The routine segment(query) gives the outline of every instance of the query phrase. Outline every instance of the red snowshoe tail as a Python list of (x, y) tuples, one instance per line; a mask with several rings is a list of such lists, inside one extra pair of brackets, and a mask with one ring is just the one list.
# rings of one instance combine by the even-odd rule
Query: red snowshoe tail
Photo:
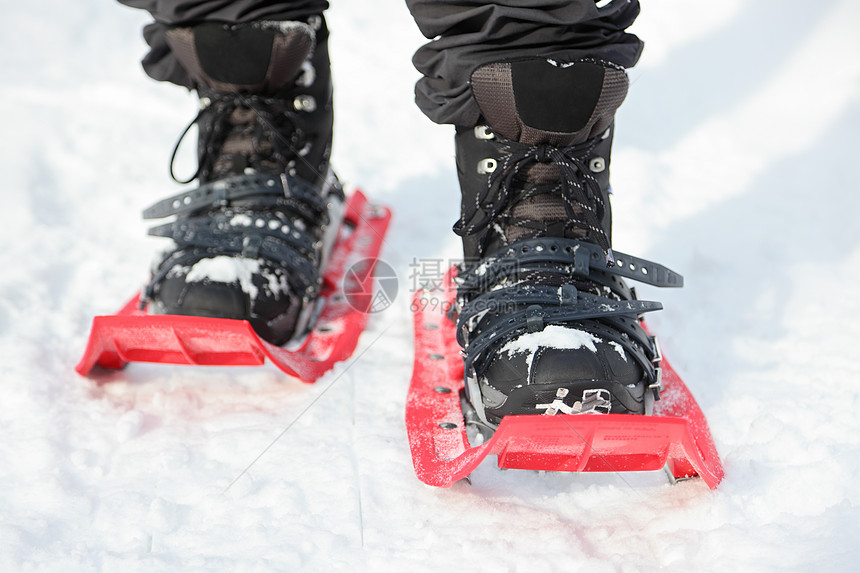
[(373, 272), (352, 272), (346, 281), (345, 277), (352, 264), (365, 259), (376, 260), (392, 214), (387, 208), (369, 204), (365, 196), (357, 191), (347, 200), (344, 222), (325, 271), (320, 297), (323, 307), (313, 329), (297, 348), (288, 349), (270, 344), (257, 335), (248, 321), (228, 319), (171, 315), (150, 315), (139, 309), (139, 296), (135, 295), (116, 315), (95, 316), (86, 350), (75, 370), (82, 375), (87, 375), (96, 366), (111, 369), (121, 369), (129, 362), (148, 362), (193, 365), (263, 365), (267, 358), (281, 370), (306, 382), (314, 382), (337, 362), (347, 359), (353, 352), (368, 319), (368, 309), (356, 308), (372, 291)]
[(418, 478), (429, 485), (447, 487), (470, 474), (487, 455), (497, 455), (500, 468), (582, 472), (623, 472), (667, 469), (674, 478), (701, 477), (709, 487), (716, 488), (723, 476), (723, 469), (703, 413), (683, 381), (663, 357), (662, 364), (663, 389), (660, 400), (655, 402), (653, 415), (645, 416), (617, 414), (544, 415), (506, 416), (492, 436), (481, 445), (470, 447), (460, 397), (464, 387), (462, 358), (455, 334), (455, 325), (439, 307), (428, 304), (431, 300), (454, 301), (455, 289), (448, 279), (446, 290), (420, 291), (414, 297), (415, 357), (413, 373), (407, 400), (406, 422), (415, 471)]

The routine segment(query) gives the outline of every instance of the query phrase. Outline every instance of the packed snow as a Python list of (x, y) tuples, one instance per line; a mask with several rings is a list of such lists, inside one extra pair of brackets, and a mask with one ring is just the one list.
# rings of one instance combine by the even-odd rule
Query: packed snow
[[(507, 357), (513, 357), (519, 354), (526, 353), (526, 362), (528, 371), (530, 375), (534, 358), (539, 348), (557, 348), (574, 349), (585, 348), (595, 353), (597, 352), (596, 344), (603, 340), (588, 332), (576, 329), (568, 328), (558, 325), (548, 325), (542, 331), (526, 333), (507, 342), (498, 352)], [(626, 362), (626, 356), (620, 346), (618, 350)]]
[(194, 264), (186, 276), (187, 283), (205, 282), (209, 281), (225, 283), (238, 283), (243, 292), (249, 295), (251, 301), (256, 300), (258, 293), (258, 289), (252, 280), (252, 275), (260, 271), (260, 261), (241, 257), (218, 256), (210, 258), (202, 259)]
[[(431, 125), (413, 105), (411, 53), (423, 41), (400, 0), (335, 1), (329, 13), (337, 108), (334, 162), (344, 180), (394, 208), (395, 217), (382, 256), (401, 275), (400, 295), (391, 307), (373, 316), (354, 356), (312, 386), (288, 378), (272, 367), (219, 369), (135, 364), (123, 371), (83, 379), (72, 370), (83, 350), (92, 315), (113, 312), (141, 285), (161, 240), (146, 237), (141, 209), (180, 190), (166, 172), (170, 149), (196, 110), (196, 98), (182, 89), (149, 80), (141, 70), (143, 13), (100, 0), (11, 2), (0, 24), (0, 106), (3, 110), (0, 167), (4, 175), (0, 262), (0, 567), (4, 571), (854, 571), (860, 558), (860, 367), (858, 363), (860, 254), (858, 157), (860, 153), (860, 5), (855, 0), (692, 3), (678, 0), (647, 0), (635, 29), (649, 44), (618, 116), (613, 163), (614, 247), (667, 265), (685, 275), (684, 290), (639, 289), (640, 298), (662, 300), (667, 310), (649, 316), (650, 325), (707, 416), (727, 474), (716, 491), (696, 479), (670, 486), (662, 473), (627, 475), (499, 471), (490, 460), (450, 490), (427, 487), (414, 477), (404, 423), (404, 405), (413, 358), (409, 301), (415, 261), (449, 261), (458, 257), (458, 243), (449, 226), (457, 219), (458, 197), (451, 127)], [(192, 145), (183, 146), (180, 175), (195, 170)]]
[(585, 347), (592, 352), (598, 352), (595, 343), (603, 342), (601, 339), (588, 332), (556, 325), (549, 325), (539, 332), (529, 332), (514, 339), (504, 345), (501, 352), (509, 356), (524, 353), (535, 354), (539, 348), (561, 348), (576, 349)]

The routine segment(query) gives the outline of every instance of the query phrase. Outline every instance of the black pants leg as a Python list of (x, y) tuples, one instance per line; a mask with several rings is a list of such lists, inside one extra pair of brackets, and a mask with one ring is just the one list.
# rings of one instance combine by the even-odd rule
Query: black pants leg
[(222, 22), (228, 24), (266, 20), (278, 21), (305, 20), (311, 16), (320, 14), (329, 6), (326, 0), (136, 0), (119, 0), (122, 4), (146, 10), (151, 13), (155, 21), (144, 28), (144, 37), (150, 48), (149, 52), (142, 61), (143, 68), (149, 76), (157, 80), (170, 82), (189, 88), (193, 88), (193, 82), (174, 56), (165, 39), (165, 31), (171, 26), (186, 26), (204, 22)]
[(593, 0), (542, 0), (537, 8), (535, 0), (406, 0), (420, 30), (431, 41), (416, 52), (412, 62), (424, 76), (416, 85), (416, 103), (433, 122), (471, 127), (478, 121), (479, 111), (472, 95), (469, 83), (472, 72), (479, 66), (489, 63), (533, 56), (548, 57), (563, 63), (582, 58), (598, 58), (625, 67), (634, 66), (641, 53), (644, 44), (634, 35), (625, 32), (639, 13), (638, 0), (614, 0), (600, 9)]
[[(405, 0), (420, 30), (431, 41), (416, 52), (412, 62), (424, 76), (416, 86), (416, 103), (433, 122), (466, 126), (475, 125), (480, 114), (471, 92), (469, 82), (472, 71), (483, 64), (531, 56), (543, 56), (563, 62), (588, 57), (606, 60), (630, 68), (638, 59), (644, 44), (635, 36), (624, 31), (639, 13), (638, 0), (614, 0), (599, 9), (593, 0), (543, 0), (537, 9), (533, 0)], [(301, 20), (320, 13), (329, 6), (325, 0), (120, 0), (123, 4), (148, 10), (156, 20), (143, 31), (151, 50), (143, 60), (144, 69), (153, 78), (191, 87), (190, 79), (173, 56), (164, 38), (166, 27), (209, 21), (236, 23), (260, 20)]]

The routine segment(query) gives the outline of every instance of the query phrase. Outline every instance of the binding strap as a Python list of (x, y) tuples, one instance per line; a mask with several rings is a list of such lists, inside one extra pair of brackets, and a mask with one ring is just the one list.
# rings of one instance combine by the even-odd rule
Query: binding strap
[(614, 265), (607, 266), (605, 253), (598, 245), (566, 238), (539, 238), (518, 241), (486, 258), (462, 273), (459, 278), (457, 340), (464, 349), (465, 369), (480, 376), (488, 365), (485, 358), (507, 342), (525, 333), (542, 331), (548, 325), (568, 326), (574, 322), (591, 321), (588, 330), (619, 344), (642, 365), (652, 383), (659, 385), (658, 374), (655, 364), (659, 361), (659, 352), (653, 340), (637, 325), (640, 314), (662, 309), (662, 304), (654, 301), (622, 300), (580, 291), (572, 284), (553, 286), (537, 284), (516, 284), (500, 288), (506, 281), (515, 280), (522, 270), (539, 271), (573, 277), (586, 278), (594, 271), (594, 280), (600, 275), (615, 275), (660, 287), (679, 287), (683, 285), (683, 277), (668, 268), (653, 262), (621, 253), (614, 253)]
[(683, 287), (683, 276), (660, 264), (619, 252), (613, 252), (614, 265), (607, 266), (605, 254), (599, 246), (591, 243), (565, 238), (538, 238), (518, 241), (507, 247), (501, 249), (465, 272), (460, 283), (460, 291), (483, 292), (503, 278), (512, 275), (519, 267), (533, 264), (564, 265), (572, 266), (573, 274), (584, 278), (589, 276), (591, 269), (598, 270), (659, 287)]
[[(144, 218), (153, 219), (177, 215), (176, 220), (150, 229), (149, 235), (171, 238), (177, 246), (164, 260), (146, 288), (145, 297), (150, 299), (155, 285), (165, 278), (172, 268), (204, 258), (226, 255), (265, 260), (284, 269), (286, 277), (293, 291), (301, 296), (314, 296), (319, 287), (319, 242), (298, 220), (328, 222), (327, 202), (312, 185), (291, 175), (274, 176), (254, 173), (235, 175), (159, 201), (144, 211)], [(274, 211), (256, 211), (270, 206), (281, 206), (297, 214), (290, 222), (276, 216)], [(235, 209), (217, 211), (233, 204)]]
[[(480, 357), (490, 350), (528, 332), (539, 332), (549, 325), (568, 325), (572, 322), (593, 319), (608, 319), (620, 317), (634, 318), (641, 314), (662, 309), (662, 304), (658, 302), (633, 300), (627, 301), (617, 301), (586, 293), (579, 293), (574, 304), (565, 303), (554, 307), (549, 307), (538, 304), (531, 304), (508, 313), (498, 314), (486, 312), (470, 330), (468, 323), (462, 320), (458, 321), (458, 341), (465, 346), (465, 367), (469, 369), (481, 362)], [(647, 354), (622, 337), (610, 337), (632, 353), (642, 365), (649, 365), (656, 354), (647, 338), (636, 341), (648, 350)], [(623, 325), (619, 323), (619, 328), (622, 332), (635, 331), (632, 324)], [(484, 367), (476, 368), (480, 374)]]
[(270, 197), (290, 200), (298, 206), (304, 206), (305, 212), (310, 208), (310, 213), (301, 213), (312, 221), (326, 212), (326, 203), (316, 188), (299, 178), (284, 173), (280, 177), (256, 173), (235, 175), (202, 185), (195, 189), (169, 197), (158, 202), (143, 211), (143, 219), (156, 219), (176, 215), (182, 215), (209, 208), (218, 208), (228, 206), (231, 202), (244, 199)]

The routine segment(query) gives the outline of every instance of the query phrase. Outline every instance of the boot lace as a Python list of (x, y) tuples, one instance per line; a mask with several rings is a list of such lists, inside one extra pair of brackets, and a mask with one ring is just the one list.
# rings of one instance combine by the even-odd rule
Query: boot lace
[[(197, 179), (202, 183), (240, 173), (250, 168), (262, 172), (283, 171), (292, 159), (300, 157), (305, 144), (304, 131), (299, 127), (300, 119), (289, 100), (245, 94), (212, 92), (201, 98), (201, 108), (198, 114), (186, 127), (177, 141), (171, 155), (169, 168), (172, 179), (183, 185)], [(183, 181), (176, 177), (174, 167), (176, 156), (182, 142), (195, 123), (201, 132), (198, 148), (198, 166), (193, 175)]]
[[(483, 253), (489, 238), (490, 230), (497, 225), (504, 227), (516, 226), (527, 229), (531, 238), (545, 236), (552, 225), (565, 236), (574, 235), (597, 244), (603, 250), (609, 265), (614, 263), (608, 233), (603, 229), (602, 222), (606, 207), (598, 182), (590, 173), (583, 159), (597, 142), (596, 138), (574, 146), (560, 147), (545, 144), (529, 145), (499, 138), (504, 158), (501, 165), (490, 173), (486, 189), (476, 197), (475, 204), (466, 206), (460, 219), (454, 226), (454, 232), (463, 237), (477, 234)], [(525, 199), (547, 193), (558, 193), (562, 200), (566, 216), (565, 221), (538, 221), (512, 215), (512, 208)], [(552, 164), (558, 166), (560, 174), (559, 182), (552, 186), (523, 183), (524, 170), (536, 164)], [(481, 212), (483, 216), (474, 221)]]

